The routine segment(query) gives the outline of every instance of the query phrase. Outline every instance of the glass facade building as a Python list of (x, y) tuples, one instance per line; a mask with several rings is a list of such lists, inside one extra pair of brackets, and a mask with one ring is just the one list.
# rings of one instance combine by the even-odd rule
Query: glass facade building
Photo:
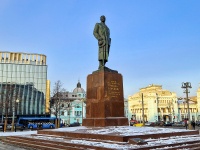
[(2, 116), (6, 114), (11, 115), (15, 112), (19, 116), (36, 116), (45, 115), (46, 111), (45, 109), (46, 104), (46, 100), (47, 84), (47, 73), (46, 56), (41, 54), (20, 53), (10, 52), (0, 52), (0, 113)]

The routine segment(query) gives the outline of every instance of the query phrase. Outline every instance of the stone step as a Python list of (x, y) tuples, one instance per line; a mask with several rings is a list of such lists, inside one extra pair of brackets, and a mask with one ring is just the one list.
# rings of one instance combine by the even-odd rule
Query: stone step
[(110, 150), (110, 148), (106, 148), (95, 146), (85, 145), (81, 144), (71, 143), (70, 140), (66, 140), (61, 142), (56, 140), (57, 141), (50, 140), (38, 139), (31, 137), (15, 136), (11, 136), (13, 137), (7, 137), (8, 142), (10, 141), (14, 141), (23, 143), (27, 143), (41, 145), (45, 145), (49, 147), (55, 147), (59, 148), (58, 147), (62, 149), (78, 150), (85, 149), (83, 150), (88, 149), (96, 149), (101, 150), (105, 149)]
[(191, 148), (189, 149), (193, 150), (200, 150), (200, 146)]
[(43, 150), (81, 150), (82, 148), (82, 150), (85, 148), (76, 147), (75, 145), (73, 146), (64, 145), (59, 142), (44, 140), (39, 140), (30, 138), (14, 137), (7, 137), (7, 138), (3, 140), (6, 143), (11, 144), (18, 145), (26, 147), (30, 147)]
[(168, 137), (177, 136), (194, 135), (200, 134), (199, 133), (199, 131), (195, 130), (192, 131), (178, 132), (165, 133), (153, 134), (134, 135), (128, 136), (117, 135), (107, 134), (100, 134), (84, 133), (84, 131), (82, 132), (64, 132), (60, 131), (46, 130), (41, 130), (37, 131), (38, 134), (51, 135), (63, 136), (65, 137), (80, 138), (95, 139), (115, 141), (122, 142), (129, 142), (127, 141), (131, 138), (137, 138), (146, 139), (151, 138), (156, 139)]
[(173, 147), (174, 148), (168, 148), (168, 150), (174, 150), (181, 149), (179, 150), (184, 149), (188, 149), (192, 150), (190, 149), (195, 149), (199, 150), (200, 148), (200, 144), (198, 141), (197, 143), (187, 144), (185, 144)]
[(33, 148), (35, 150), (35, 149), (38, 150), (64, 150), (66, 149), (62, 149), (53, 147), (49, 147), (42, 145), (35, 144), (25, 143), (23, 140), (22, 142), (16, 141), (3, 140), (5, 144), (6, 142), (8, 145), (12, 145), (19, 146), (25, 148), (30, 148), (28, 149)]
[(66, 137), (66, 136), (51, 135), (37, 134), (33, 134), (31, 135), (33, 138), (36, 137), (34, 138), (42, 136), (50, 138), (62, 138), (66, 140), (75, 140), (73, 139), (80, 140), (85, 140), (89, 142), (89, 141), (92, 142), (100, 142), (112, 144), (126, 145), (128, 143), (126, 142), (111, 141), (105, 140), (95, 139), (81, 138)]
[[(185, 141), (183, 140), (188, 138), (188, 136), (177, 136), (167, 137), (161, 139), (163, 142), (160, 143), (160, 139), (156, 138), (157, 139), (149, 139), (143, 140), (146, 142), (141, 145), (136, 143), (132, 143), (128, 142), (119, 142), (118, 140), (114, 141), (115, 140), (111, 141), (103, 139), (97, 139), (85, 138), (81, 138), (77, 136), (76, 138), (69, 136), (71, 137), (57, 135), (43, 134), (31, 134), (33, 135), (19, 136), (11, 136), (4, 139), (3, 140), (8, 143), (18, 145), (22, 145), (26, 147), (30, 147), (39, 149), (58, 150), (66, 150), (64, 149), (71, 150), (82, 150), (89, 149), (106, 150), (115, 149), (113, 148), (107, 148), (105, 147), (110, 147), (109, 144), (112, 145), (116, 144), (116, 149), (118, 148), (119, 149), (124, 146), (125, 147), (134, 147), (132, 148), (127, 148), (130, 149), (146, 150), (151, 149), (157, 149), (161, 150), (166, 148), (174, 150), (177, 149), (182, 149), (186, 148), (190, 149), (193, 148), (200, 147), (200, 140), (196, 140), (198, 139), (196, 138), (200, 136), (196, 134), (194, 135), (190, 135), (190, 137), (195, 140), (191, 141), (189, 141), (183, 142)], [(169, 144), (162, 144), (164, 143), (168, 143), (169, 138), (175, 141), (175, 143)], [(148, 145), (146, 144), (150, 142), (153, 143), (157, 143), (157, 145)], [(107, 145), (104, 147), (99, 145)], [(92, 143), (95, 142), (97, 143)]]
[(155, 149), (162, 150), (167, 147), (169, 147), (166, 149), (171, 150), (181, 149), (194, 147), (194, 145), (199, 146), (200, 146), (200, 140), (195, 140), (197, 141), (187, 141), (189, 142), (185, 141), (181, 141), (177, 143), (169, 144), (165, 145), (167, 144), (156, 145), (152, 146), (146, 146), (138, 148), (134, 148), (136, 149), (141, 150), (148, 150), (152, 149), (150, 150)]

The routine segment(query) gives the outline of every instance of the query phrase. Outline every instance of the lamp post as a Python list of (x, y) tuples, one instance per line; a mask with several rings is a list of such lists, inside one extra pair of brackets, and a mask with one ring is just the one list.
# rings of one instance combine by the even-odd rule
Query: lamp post
[(17, 117), (18, 105), (18, 104), (20, 100), (18, 98), (16, 101), (16, 117)]
[(186, 114), (185, 105), (185, 101), (183, 102), (184, 106), (184, 120), (186, 118)]
[(142, 119), (143, 125), (145, 125), (144, 116), (144, 97), (142, 92), (141, 95), (142, 100), (138, 102), (141, 102), (142, 108)]
[(181, 88), (185, 89), (184, 93), (186, 93), (186, 99), (187, 105), (188, 115), (188, 119), (190, 122), (190, 117), (189, 104), (188, 93), (190, 93), (188, 88), (192, 88), (191, 83), (190, 82), (186, 82), (184, 83), (183, 81), (182, 86)]

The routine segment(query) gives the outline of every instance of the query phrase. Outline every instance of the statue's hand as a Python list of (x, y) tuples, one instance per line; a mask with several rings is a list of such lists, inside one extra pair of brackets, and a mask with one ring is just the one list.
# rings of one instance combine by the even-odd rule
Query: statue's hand
[(98, 40), (98, 41), (102, 41), (104, 39), (100, 37)]
[(98, 43), (99, 47), (101, 47), (105, 45), (105, 40), (103, 38), (99, 38), (101, 39), (98, 39)]

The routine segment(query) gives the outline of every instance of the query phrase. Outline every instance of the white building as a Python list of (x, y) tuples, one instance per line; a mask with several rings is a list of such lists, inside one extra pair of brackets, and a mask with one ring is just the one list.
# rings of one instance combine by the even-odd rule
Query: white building
[(81, 84), (78, 80), (77, 87), (72, 91), (74, 92), (62, 92), (58, 101), (58, 105), (57, 106), (55, 102), (51, 107), (51, 116), (54, 117), (56, 116), (56, 112), (58, 112), (57, 115), (58, 118), (61, 118), (62, 122), (66, 123), (64, 124), (69, 124), (74, 122), (78, 122), (82, 125), (82, 121), (85, 116), (86, 112), (86, 93), (84, 89), (82, 87), (81, 89)]

